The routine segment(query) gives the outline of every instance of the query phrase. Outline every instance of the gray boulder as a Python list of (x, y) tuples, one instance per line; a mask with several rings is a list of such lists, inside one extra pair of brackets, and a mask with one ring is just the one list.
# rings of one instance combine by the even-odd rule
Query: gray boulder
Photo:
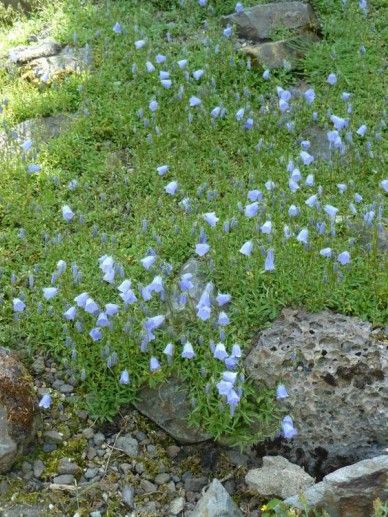
[(297, 494), (314, 484), (314, 479), (300, 467), (290, 462), (281, 456), (267, 456), (263, 458), (263, 464), (262, 468), (249, 470), (245, 478), (246, 483), (249, 489), (253, 494), (265, 497), (279, 497), (283, 499), (292, 495)]
[(156, 388), (144, 386), (139, 392), (134, 405), (141, 413), (148, 417), (180, 443), (198, 443), (209, 439), (212, 437), (197, 428), (189, 426), (187, 419), (192, 409), (188, 399), (188, 393), (182, 381), (175, 377), (172, 377)]
[(7, 472), (18, 458), (25, 450), (34, 437), (37, 424), (37, 405), (33, 390), (33, 385), (27, 372), (17, 359), (14, 354), (3, 348), (0, 348), (0, 473)]
[(299, 1), (291, 2), (277, 2), (259, 5), (246, 9), (240, 14), (234, 13), (222, 18), (224, 24), (235, 25), (238, 36), (249, 40), (257, 41), (269, 39), (273, 39), (274, 32), (279, 29), (287, 29), (300, 32), (305, 31), (317, 25), (316, 18), (310, 5)]
[(9, 59), (12, 63), (19, 64), (24, 64), (35, 59), (51, 56), (58, 54), (61, 50), (61, 45), (53, 40), (48, 39), (41, 41), (35, 45), (23, 46), (18, 46), (10, 49), (9, 54)]
[(305, 501), (310, 508), (323, 509), (331, 517), (365, 517), (373, 514), (373, 502), (378, 498), (385, 502), (388, 497), (388, 455), (383, 455), (371, 459), (367, 459), (340, 469), (324, 477), (322, 481), (304, 491), (304, 499), (303, 504), (298, 496), (286, 499), (285, 503), (303, 510)]
[(214, 479), (206, 492), (198, 502), (194, 510), (190, 515), (190, 517), (242, 517), (242, 513), (232, 499), (226, 490), (218, 479)]
[(73, 73), (81, 72), (89, 68), (91, 61), (90, 47), (87, 45), (80, 49), (67, 46), (58, 53), (48, 57), (41, 57), (28, 62), (27, 65), (27, 69), (23, 75), (24, 78), (32, 80), (35, 78), (46, 82), (59, 77)]
[(381, 454), (388, 441), (387, 431), (388, 411), (387, 374), (388, 354), (386, 346), (372, 331), (371, 325), (358, 319), (326, 311), (314, 314), (287, 308), (271, 327), (261, 333), (245, 361), (247, 375), (260, 386), (275, 387), (280, 383), (285, 384), (290, 397), (278, 402), (292, 417), (299, 434), (291, 440), (279, 440), (266, 446), (266, 454), (281, 454), (293, 462), (304, 466), (309, 473), (315, 476), (327, 473), (347, 464)]

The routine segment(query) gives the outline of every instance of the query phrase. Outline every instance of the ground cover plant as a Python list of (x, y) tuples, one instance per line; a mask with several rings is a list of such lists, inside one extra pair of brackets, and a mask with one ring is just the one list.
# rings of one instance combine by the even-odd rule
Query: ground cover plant
[[(256, 70), (237, 51), (233, 28), (220, 26), (220, 15), (234, 11), (234, 2), (163, 1), (101, 2), (67, 0), (45, 5), (37, 16), (2, 29), (1, 51), (23, 43), (49, 24), (56, 40), (79, 47), (88, 44), (93, 57), (90, 71), (33, 83), (2, 70), (0, 74), (3, 127), (7, 133), (21, 120), (63, 112), (78, 113), (71, 126), (53, 141), (37, 149), (35, 141), (15, 142), (1, 154), (0, 229), (1, 276), (0, 341), (4, 345), (52, 354), (60, 361), (72, 364), (80, 383), (80, 401), (97, 418), (112, 418), (121, 404), (132, 401), (144, 381), (156, 385), (175, 372), (183, 379), (190, 392), (193, 409), (192, 420), (215, 436), (226, 435), (239, 442), (271, 436), (280, 431), (290, 439), (296, 431), (291, 416), (280, 415), (276, 403), (292, 386), (257, 392), (244, 377), (241, 357), (257, 330), (270, 323), (284, 306), (302, 306), (312, 311), (328, 308), (380, 324), (386, 323), (387, 277), (381, 243), (385, 223), (383, 203), (388, 187), (385, 169), (384, 42), (383, 3), (313, 1), (324, 39), (312, 47), (296, 72)], [(196, 278), (181, 274), (182, 266), (193, 257), (198, 260), (204, 282), (199, 302), (189, 296)], [(308, 138), (312, 128), (319, 129), (330, 146), (329, 157), (315, 156)], [(292, 88), (302, 78), (309, 86), (298, 96)], [(42, 407), (51, 405), (50, 396), (44, 397)]]

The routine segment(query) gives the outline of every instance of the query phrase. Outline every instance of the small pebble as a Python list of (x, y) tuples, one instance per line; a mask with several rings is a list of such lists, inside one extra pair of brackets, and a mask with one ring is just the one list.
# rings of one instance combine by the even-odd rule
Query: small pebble
[(48, 443), (58, 444), (62, 443), (64, 439), (63, 434), (55, 430), (49, 430), (51, 431), (46, 431), (43, 435), (43, 436)]
[(70, 485), (74, 483), (75, 479), (73, 475), (61, 475), (54, 477), (53, 483), (56, 484)]
[(134, 488), (128, 485), (125, 485), (122, 490), (122, 499), (124, 503), (128, 508), (133, 509), (134, 507)]
[(99, 432), (95, 434), (94, 435), (93, 439), (94, 443), (97, 447), (101, 445), (105, 442), (105, 437), (103, 433)]
[(157, 489), (156, 485), (146, 479), (142, 479), (140, 483), (140, 486), (142, 490), (146, 493), (152, 493), (156, 491)]
[(161, 485), (167, 483), (170, 479), (170, 474), (166, 473), (161, 473), (157, 475), (154, 480), (156, 484)]

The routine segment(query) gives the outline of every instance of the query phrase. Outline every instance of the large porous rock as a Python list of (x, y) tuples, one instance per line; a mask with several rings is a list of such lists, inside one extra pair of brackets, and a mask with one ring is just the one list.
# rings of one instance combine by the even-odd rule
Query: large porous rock
[(13, 48), (9, 50), (9, 59), (12, 63), (19, 64), (24, 64), (35, 59), (51, 56), (58, 54), (61, 50), (61, 45), (53, 40), (47, 39), (39, 42), (35, 45), (25, 46), (18, 46)]
[(180, 443), (197, 443), (208, 440), (212, 437), (200, 429), (189, 426), (187, 419), (192, 409), (184, 383), (176, 377), (172, 377), (155, 388), (145, 386), (139, 390), (137, 399), (134, 403), (135, 407), (143, 414), (152, 420)]
[(18, 124), (10, 132), (0, 131), (0, 149), (5, 149), (14, 142), (20, 145), (22, 143), (27, 140), (31, 140), (33, 144), (33, 149), (36, 150), (43, 144), (47, 143), (52, 139), (58, 137), (62, 131), (66, 130), (74, 120), (75, 116), (74, 114), (66, 114), (62, 113), (47, 117), (28, 119)]
[(37, 425), (37, 406), (30, 377), (25, 369), (13, 354), (4, 348), (0, 348), (0, 473), (7, 472), (34, 437)]
[(388, 497), (388, 455), (383, 455), (364, 460), (357, 463), (340, 469), (324, 477), (322, 481), (304, 491), (303, 503), (298, 495), (289, 498), (284, 502), (291, 506), (303, 509), (306, 502), (309, 508), (322, 509), (331, 517), (364, 517), (373, 515), (373, 503), (377, 498), (385, 502)]
[(304, 466), (308, 472), (316, 477), (356, 461), (381, 454), (387, 443), (388, 400), (387, 385), (387, 346), (372, 331), (370, 323), (328, 311), (313, 314), (297, 310), (286, 309), (270, 328), (260, 333), (256, 343), (246, 357), (245, 365), (248, 376), (260, 386), (275, 387), (281, 383), (286, 385), (290, 397), (279, 402), (292, 417), (299, 434), (290, 441), (279, 440), (265, 449), (265, 453), (279, 453), (296, 463)]
[(248, 488), (253, 494), (265, 497), (279, 497), (283, 499), (292, 495), (297, 494), (314, 484), (315, 480), (300, 467), (290, 462), (281, 456), (265, 456), (263, 460), (262, 468), (249, 470), (245, 478)]
[(293, 31), (305, 31), (317, 26), (316, 18), (310, 5), (302, 2), (295, 1), (291, 2), (277, 2), (258, 5), (251, 8), (246, 8), (243, 13), (239, 14), (235, 13), (223, 17), (223, 24), (235, 25), (238, 36), (250, 40), (256, 41), (272, 39), (277, 30), (282, 29), (287, 29)]
[(190, 517), (242, 517), (242, 513), (236, 504), (218, 479), (214, 479), (206, 492), (199, 501), (193, 512), (191, 512)]

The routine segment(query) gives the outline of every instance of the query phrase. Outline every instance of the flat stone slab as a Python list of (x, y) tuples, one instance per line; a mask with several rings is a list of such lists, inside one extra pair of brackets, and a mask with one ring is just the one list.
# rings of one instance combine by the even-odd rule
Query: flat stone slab
[(241, 47), (242, 52), (252, 59), (252, 64), (255, 66), (264, 66), (270, 68), (279, 68), (288, 67), (291, 69), (295, 68), (298, 60), (303, 58), (308, 48), (320, 38), (312, 34), (299, 37), (299, 41), (294, 39), (290, 39), (271, 42), (267, 42), (255, 45), (249, 45)]
[(199, 501), (193, 512), (188, 515), (191, 517), (243, 517), (242, 513), (222, 484), (218, 479), (214, 479), (206, 492)]
[(272, 39), (273, 35), (277, 29), (285, 29), (303, 31), (317, 26), (317, 21), (313, 11), (310, 5), (302, 2), (295, 1), (293, 2), (278, 2), (259, 5), (245, 9), (243, 13), (239, 14), (235, 13), (223, 17), (222, 20), (225, 25), (229, 24), (235, 25), (238, 36), (249, 40), (258, 41), (268, 39)]
[(35, 45), (25, 46), (20, 46), (10, 49), (9, 54), (9, 59), (12, 63), (19, 64), (24, 64), (35, 59), (51, 56), (58, 54), (61, 50), (61, 45), (53, 40), (43, 40)]

